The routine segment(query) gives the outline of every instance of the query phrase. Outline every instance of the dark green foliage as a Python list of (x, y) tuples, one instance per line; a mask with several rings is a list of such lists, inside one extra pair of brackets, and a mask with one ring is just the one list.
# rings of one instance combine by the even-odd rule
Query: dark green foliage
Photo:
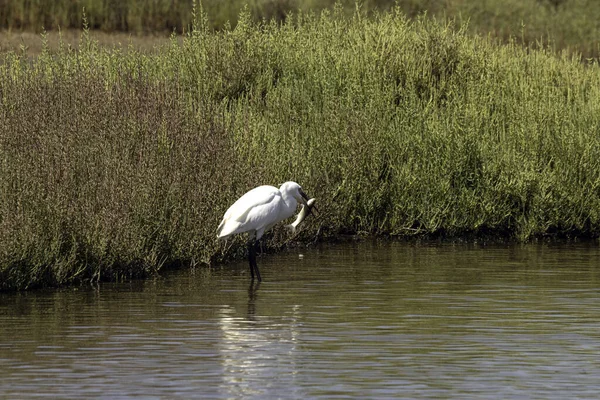
[[(499, 46), (488, 40), (470, 37), (464, 29), (422, 18), (411, 22), (399, 9), (368, 18), (360, 12), (349, 18), (339, 9), (318, 16), (300, 15), (282, 25), (253, 23), (249, 13), (244, 14), (233, 31), (210, 32), (201, 14), (193, 33), (152, 54), (98, 48), (85, 31), (81, 47), (29, 60), (10, 53), (0, 63), (0, 286), (4, 289), (102, 279), (119, 279), (150, 274), (167, 264), (211, 263), (243, 251), (242, 237), (226, 248), (216, 242), (215, 230), (225, 210), (236, 198), (255, 185), (296, 180), (319, 202), (320, 218), (308, 220), (299, 238), (360, 232), (395, 235), (494, 235), (521, 240), (550, 235), (598, 237), (600, 230), (600, 75), (597, 65), (511, 44)], [(266, 246), (280, 247), (289, 237), (277, 228)]]

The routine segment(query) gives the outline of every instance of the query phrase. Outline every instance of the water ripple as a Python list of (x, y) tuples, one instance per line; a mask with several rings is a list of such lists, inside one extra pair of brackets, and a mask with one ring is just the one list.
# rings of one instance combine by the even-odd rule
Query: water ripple
[(304, 250), (301, 261), (294, 252), (259, 258), (265, 282), (251, 286), (243, 262), (210, 270), (172, 272), (159, 281), (101, 285), (99, 290), (75, 289), (0, 295), (0, 393), (9, 398), (132, 398), (313, 398), (595, 398), (600, 390), (600, 315), (598, 265), (600, 250), (593, 246), (548, 246), (542, 245), (491, 247), (362, 243)]

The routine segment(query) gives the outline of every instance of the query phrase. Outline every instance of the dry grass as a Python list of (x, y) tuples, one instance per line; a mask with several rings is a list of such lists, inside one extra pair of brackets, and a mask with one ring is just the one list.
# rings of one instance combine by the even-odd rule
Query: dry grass
[[(396, 4), (411, 18), (427, 13), (430, 17), (454, 19), (460, 23), (469, 22), (469, 30), (505, 40), (513, 38), (528, 45), (549, 45), (558, 50), (567, 49), (581, 54), (585, 57), (597, 58), (600, 50), (599, 40), (600, 34), (600, 2), (593, 0), (371, 0), (361, 0), (362, 8), (374, 14), (377, 10), (389, 10)], [(136, 34), (158, 32), (169, 34), (173, 32), (183, 33), (189, 31), (192, 21), (192, 0), (154, 0), (150, 2), (143, 0), (54, 0), (50, 2), (39, 0), (13, 0), (0, 2), (0, 26), (12, 32), (22, 30), (40, 33), (43, 28), (49, 31), (59, 29), (80, 29), (82, 25), (82, 12), (85, 8), (91, 30), (107, 32), (131, 32)], [(225, 29), (229, 26), (235, 27), (239, 13), (245, 5), (254, 21), (268, 20), (285, 21), (290, 12), (320, 12), (325, 9), (333, 9), (335, 5), (347, 15), (352, 15), (356, 7), (355, 0), (202, 0), (202, 5), (208, 13), (210, 28)]]
[[(152, 52), (158, 47), (164, 46), (169, 43), (170, 39), (169, 34), (136, 34), (121, 32), (114, 32), (110, 33), (99, 31), (94, 31), (89, 34), (100, 46), (115, 49), (120, 49), (126, 51), (129, 49), (133, 49), (144, 52)], [(29, 32), (5, 31), (0, 31), (0, 53), (13, 51), (14, 52), (22, 53), (28, 57), (34, 57), (41, 54), (43, 46), (43, 39), (40, 34)], [(56, 53), (59, 49), (60, 43), (67, 47), (77, 49), (80, 47), (82, 32), (81, 30), (70, 29), (65, 31), (50, 31), (46, 33), (47, 49), (52, 53)]]

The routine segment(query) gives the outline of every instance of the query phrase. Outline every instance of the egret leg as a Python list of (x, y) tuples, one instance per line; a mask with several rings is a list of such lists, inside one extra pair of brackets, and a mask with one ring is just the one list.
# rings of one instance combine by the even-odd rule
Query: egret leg
[(250, 241), (249, 243), (248, 241), (248, 256), (250, 269), (251, 277), (252, 281), (254, 281), (254, 265), (256, 262), (256, 255), (255, 250), (254, 241)]
[(254, 249), (254, 268), (255, 274), (257, 278), (258, 282), (261, 282), (262, 280), (258, 266), (256, 260), (256, 253), (259, 245), (259, 241), (258, 240), (255, 242)]
[(256, 274), (256, 279), (260, 282), (262, 281), (258, 266), (256, 260), (256, 253), (258, 244), (258, 240), (253, 240), (248, 243), (249, 259), (250, 269), (251, 275), (251, 279), (254, 280)]

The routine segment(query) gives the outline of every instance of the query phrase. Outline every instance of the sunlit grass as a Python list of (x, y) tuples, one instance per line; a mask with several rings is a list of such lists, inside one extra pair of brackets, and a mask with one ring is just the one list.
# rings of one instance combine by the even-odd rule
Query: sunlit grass
[[(308, 220), (299, 239), (353, 233), (444, 236), (482, 235), (521, 240), (547, 236), (598, 237), (600, 228), (600, 75), (597, 66), (509, 43), (505, 47), (467, 34), (463, 28), (425, 19), (410, 21), (398, 10), (369, 18), (359, 13), (349, 18), (340, 10), (318, 16), (300, 15), (282, 25), (253, 23), (245, 13), (233, 31), (210, 32), (205, 18), (199, 18), (194, 32), (154, 53), (101, 48), (85, 34), (77, 51), (65, 49), (30, 60), (13, 52), (4, 56), (0, 68), (0, 288), (8, 289), (100, 279), (116, 279), (148, 275), (167, 264), (210, 264), (244, 251), (241, 238), (226, 250), (215, 241), (215, 230), (224, 211), (239, 195), (260, 184), (297, 180), (319, 202), (320, 218)], [(289, 238), (283, 230), (276, 229), (267, 245), (278, 248)]]

